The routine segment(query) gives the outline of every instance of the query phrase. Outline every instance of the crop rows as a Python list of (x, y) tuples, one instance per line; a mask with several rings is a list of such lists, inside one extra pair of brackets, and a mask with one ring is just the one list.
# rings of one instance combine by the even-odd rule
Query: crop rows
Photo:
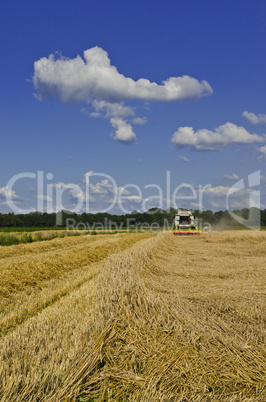
[[(177, 237), (168, 233), (155, 236), (144, 234), (126, 234), (111, 238), (109, 245), (101, 238), (102, 243), (89, 239), (87, 245), (84, 238), (53, 240), (53, 260), (45, 249), (39, 255), (40, 259), (44, 258), (47, 265), (58, 264), (56, 269), (36, 267), (37, 279), (27, 285), (21, 269), (21, 290), (17, 282), (15, 292), (4, 293), (6, 317), (22, 304), (26, 308), (27, 304), (45, 300), (44, 293), (53, 288), (54, 295), (65, 287), (66, 291), (54, 301), (20, 322), (9, 327), (1, 317), (7, 331), (2, 333), (0, 360), (0, 400), (5, 401), (57, 401), (61, 400), (98, 401), (120, 400), (139, 401), (265, 401), (265, 281), (266, 233), (244, 232), (219, 232), (197, 237)], [(37, 248), (22, 254), (21, 244), (17, 257), (23, 264), (31, 255), (28, 271), (38, 262), (33, 258), (38, 255)], [(79, 255), (81, 268), (70, 262), (70, 247), (60, 247), (57, 243), (73, 240), (73, 258)], [(89, 256), (89, 251), (99, 256), (102, 249), (102, 258), (84, 265)], [(10, 284), (18, 266), (9, 264)], [(65, 254), (65, 270), (61, 270)], [(5, 256), (4, 263), (13, 258)], [(44, 269), (49, 277), (42, 277)], [(53, 274), (61, 268), (60, 275)]]

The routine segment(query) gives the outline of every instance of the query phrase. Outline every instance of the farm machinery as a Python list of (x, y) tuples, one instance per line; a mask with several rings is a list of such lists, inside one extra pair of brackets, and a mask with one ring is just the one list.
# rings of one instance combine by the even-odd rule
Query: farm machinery
[(178, 209), (176, 216), (175, 214), (174, 223), (175, 229), (173, 230), (172, 231), (174, 235), (196, 235), (201, 233), (202, 231), (198, 230), (198, 229), (195, 223), (195, 218), (191, 210), (186, 210)]

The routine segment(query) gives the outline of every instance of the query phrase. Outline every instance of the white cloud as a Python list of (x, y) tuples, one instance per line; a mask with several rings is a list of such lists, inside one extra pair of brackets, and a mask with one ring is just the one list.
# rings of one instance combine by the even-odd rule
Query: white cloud
[(98, 181), (95, 185), (91, 183), (89, 183), (89, 190), (94, 194), (105, 194), (112, 193), (114, 192), (114, 188), (112, 184), (110, 183), (109, 183), (108, 179), (104, 179), (99, 182)]
[[(119, 141), (128, 143), (128, 144), (136, 142), (136, 136), (132, 128), (131, 124), (127, 122), (126, 118), (129, 117), (136, 116), (133, 107), (125, 106), (123, 102), (118, 103), (116, 102), (112, 103), (101, 100), (95, 100), (91, 102), (91, 106), (95, 109), (95, 112), (89, 112), (84, 107), (81, 111), (84, 113), (88, 114), (92, 117), (98, 117), (109, 118), (110, 122), (114, 129), (114, 133), (111, 137)], [(137, 124), (145, 124), (146, 120), (139, 118), (132, 119), (132, 123)]]
[(188, 163), (189, 161), (189, 159), (181, 155), (178, 155), (178, 158), (182, 161)]
[(201, 129), (196, 131), (191, 127), (179, 127), (177, 131), (173, 135), (171, 141), (176, 145), (180, 147), (188, 147), (193, 148), (197, 150), (208, 150), (215, 151), (220, 150), (228, 146), (235, 144), (243, 144), (263, 142), (266, 141), (266, 137), (260, 136), (256, 134), (251, 134), (243, 127), (241, 127), (229, 122), (228, 122), (220, 126), (213, 131), (205, 129)]
[(37, 195), (37, 199), (43, 200), (46, 201), (50, 201), (51, 203), (52, 199), (48, 196), (44, 195)]
[(132, 118), (132, 123), (136, 125), (142, 125), (146, 124), (148, 120), (147, 119), (146, 117), (140, 118), (142, 117), (137, 117), (133, 119)]
[[(67, 184), (62, 182), (58, 182), (56, 183), (50, 183), (49, 186), (56, 188), (61, 189), (62, 193), (66, 192), (69, 194), (71, 201), (77, 202), (75, 201), (90, 202), (88, 201), (94, 202), (95, 200), (93, 196), (89, 193), (84, 192), (82, 189), (78, 184), (70, 183)], [(42, 199), (48, 201), (52, 201), (50, 198), (44, 195), (40, 195), (42, 196), (37, 196), (37, 198)]]
[[(91, 183), (89, 183), (89, 192), (94, 194), (103, 195), (111, 194), (112, 195), (116, 192), (121, 195), (130, 195), (130, 192), (125, 189), (121, 186), (118, 186), (114, 187), (114, 185), (107, 179), (102, 179), (101, 181), (96, 183), (95, 185)], [(90, 173), (94, 173), (92, 171), (88, 172), (84, 175), (90, 176)]]
[(131, 193), (122, 186), (118, 186), (118, 191), (119, 195), (125, 196), (129, 196), (130, 194)]
[(260, 114), (256, 115), (253, 113), (246, 111), (245, 110), (242, 114), (242, 116), (246, 118), (249, 122), (253, 124), (257, 124), (266, 123), (266, 114)]
[[(123, 105), (125, 101), (136, 99), (145, 101), (144, 107), (147, 101), (171, 101), (189, 99), (197, 99), (203, 96), (212, 94), (212, 89), (207, 81), (199, 81), (192, 77), (185, 75), (181, 77), (170, 77), (160, 84), (141, 78), (136, 81), (119, 73), (116, 67), (112, 66), (107, 52), (101, 48), (96, 46), (83, 52), (84, 58), (78, 56), (72, 59), (66, 58), (59, 54), (41, 58), (34, 63), (34, 70), (33, 81), (36, 92), (35, 96), (40, 100), (47, 100), (54, 99), (64, 103), (85, 102), (95, 110), (89, 114), (85, 108), (81, 110), (93, 117), (99, 117), (123, 119), (123, 122), (118, 120), (111, 122), (115, 130), (114, 139), (131, 143), (136, 142), (136, 136), (126, 118), (136, 116), (133, 107)], [(134, 117), (132, 124), (146, 124), (147, 118)]]
[(212, 208), (221, 209), (227, 209), (227, 203), (226, 201), (228, 196), (228, 205), (230, 210), (237, 208), (250, 208), (251, 202), (252, 189), (247, 188), (245, 189), (236, 189), (233, 193), (229, 193), (233, 187), (223, 186), (219, 186), (215, 187), (211, 187), (204, 190), (203, 198), (204, 204), (204, 209)]
[(266, 155), (266, 144), (265, 146), (258, 148), (258, 149), (262, 154)]
[(196, 79), (185, 75), (181, 77), (171, 77), (164, 81), (161, 85), (142, 78), (136, 81), (119, 73), (116, 67), (112, 66), (107, 52), (97, 46), (84, 51), (84, 59), (79, 56), (73, 59), (70, 59), (60, 56), (56, 59), (52, 54), (48, 57), (43, 57), (34, 63), (34, 71), (33, 82), (37, 92), (36, 96), (41, 100), (55, 98), (65, 103), (85, 101), (91, 101), (95, 99), (102, 100), (109, 102), (120, 102), (124, 100), (135, 99), (141, 99), (147, 101), (165, 101), (189, 99), (211, 94), (212, 90), (211, 86), (205, 80), (200, 82)]
[(128, 201), (139, 204), (140, 203), (143, 201), (142, 198), (136, 195), (131, 195), (127, 197), (126, 200), (127, 201)]
[[(101, 114), (102, 113), (96, 112), (93, 112), (89, 113), (90, 116), (95, 118), (102, 117)], [(81, 111), (87, 113), (88, 115), (87, 111), (85, 112), (85, 109), (82, 109)]]
[(110, 121), (114, 129), (114, 133), (112, 135), (113, 138), (121, 142), (132, 143), (136, 142), (136, 136), (134, 132), (133, 131), (131, 124), (127, 123), (128, 122), (124, 120), (119, 118), (114, 118), (114, 117), (110, 119)]
[(258, 157), (257, 158), (258, 160), (262, 160), (266, 159), (266, 144), (265, 146), (259, 147), (258, 150), (260, 153)]
[[(0, 205), (7, 206), (8, 208), (10, 204), (8, 203), (10, 202), (5, 201), (1, 201), (1, 198), (0, 200)], [(12, 202), (14, 205), (18, 205), (22, 202), (17, 200), (16, 200), (12, 200)]]
[(228, 179), (231, 180), (239, 180), (240, 178), (237, 174), (233, 173), (232, 175), (224, 175), (223, 177)]
[(125, 118), (129, 116), (134, 116), (135, 114), (133, 108), (128, 106), (124, 106), (124, 103), (122, 102), (119, 103), (115, 102), (114, 103), (108, 102), (101, 100), (93, 100), (92, 105), (96, 111), (96, 113), (104, 112), (106, 118), (115, 117)]
[(228, 192), (230, 188), (231, 187), (220, 186), (216, 186), (218, 187), (211, 187), (204, 190), (204, 193), (213, 195), (218, 196), (225, 196)]
[(74, 188), (69, 190), (70, 195), (73, 201), (89, 202), (95, 202), (95, 201), (94, 197), (85, 192), (81, 189), (80, 188), (74, 189)]
[(19, 198), (19, 197), (15, 192), (14, 190), (9, 190), (7, 186), (3, 186), (5, 187), (0, 188), (0, 197), (1, 199), (5, 199), (10, 198), (8, 199), (18, 200)]

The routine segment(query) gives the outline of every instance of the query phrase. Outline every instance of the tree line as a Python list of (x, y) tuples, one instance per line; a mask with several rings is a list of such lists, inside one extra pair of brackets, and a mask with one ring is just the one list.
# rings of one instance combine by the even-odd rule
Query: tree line
[[(68, 211), (61, 211), (62, 221), (60, 226), (65, 227), (71, 223), (75, 222), (75, 225), (86, 225), (90, 227), (97, 224), (110, 227), (122, 227), (148, 225), (157, 225), (161, 227), (166, 226), (170, 227), (173, 225), (174, 217), (177, 211), (173, 207), (166, 211), (158, 208), (152, 208), (146, 212), (142, 213), (133, 210), (131, 214), (120, 215), (116, 215), (105, 213), (86, 213), (78, 214)], [(0, 227), (8, 227), (21, 228), (26, 227), (51, 228), (56, 226), (57, 213), (48, 213), (35, 212), (26, 214), (16, 214), (12, 213), (0, 214)], [(208, 223), (217, 228), (224, 229), (237, 226), (241, 226), (238, 220), (233, 218), (231, 213), (227, 210), (214, 212), (210, 210), (203, 211), (193, 210), (196, 219), (203, 224)], [(255, 217), (254, 220), (254, 225), (258, 223), (259, 216), (261, 226), (266, 226), (266, 209), (262, 210), (255, 208), (231, 211), (236, 215), (242, 218), (246, 219), (251, 216)]]

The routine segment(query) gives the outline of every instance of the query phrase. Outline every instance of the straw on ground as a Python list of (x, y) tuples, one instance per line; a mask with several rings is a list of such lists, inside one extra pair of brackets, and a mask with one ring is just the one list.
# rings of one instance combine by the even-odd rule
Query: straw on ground
[[(132, 246), (133, 240), (127, 244), (127, 249), (115, 253), (82, 269), (67, 269), (59, 276), (50, 276), (41, 288), (40, 282), (27, 288), (23, 279), (25, 288), (5, 296), (7, 300), (6, 317), (12, 312), (12, 302), (15, 306), (21, 296), (26, 307), (25, 293), (29, 292), (29, 303), (34, 303), (50, 285), (56, 292), (56, 283), (62, 286), (65, 277), (67, 291), (39, 313), (10, 328), (2, 338), (0, 360), (0, 397), (2, 401), (57, 401), (61, 400), (100, 401), (118, 400), (145, 401), (265, 401), (265, 281), (266, 233), (256, 232), (222, 232), (195, 238), (175, 237), (170, 234), (161, 234), (155, 237), (138, 234), (140, 242)], [(120, 238), (120, 243), (134, 235), (128, 234)], [(84, 253), (85, 244), (80, 244), (79, 253)], [(67, 259), (72, 258), (69, 251)], [(48, 255), (47, 264), (51, 263)]]

